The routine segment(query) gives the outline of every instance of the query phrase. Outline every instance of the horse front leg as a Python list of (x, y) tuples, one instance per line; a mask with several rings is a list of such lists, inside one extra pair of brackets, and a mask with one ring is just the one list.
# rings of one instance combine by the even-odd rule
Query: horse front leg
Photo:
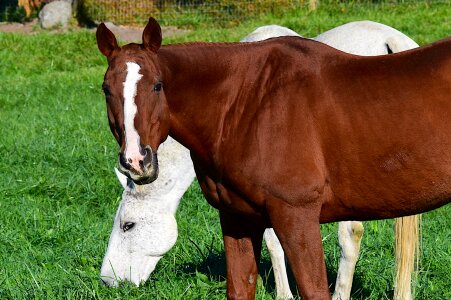
[(320, 209), (319, 205), (306, 207), (293, 206), (279, 199), (271, 199), (267, 204), (267, 209), (271, 223), (281, 243), (287, 257), (297, 284), (298, 289), (303, 299), (316, 300), (330, 299), (330, 294), (328, 286), (326, 270), (320, 230), (319, 215)]
[(255, 291), (258, 273), (258, 266), (260, 259), (263, 233), (265, 228), (252, 223), (251, 219), (220, 211), (220, 217), (223, 236), (226, 259), (227, 275), (227, 299), (237, 299), (250, 300), (255, 298)]

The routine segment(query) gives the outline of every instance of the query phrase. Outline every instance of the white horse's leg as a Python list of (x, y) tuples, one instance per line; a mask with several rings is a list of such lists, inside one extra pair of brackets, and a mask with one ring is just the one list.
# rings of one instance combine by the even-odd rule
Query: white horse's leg
[(285, 261), (284, 254), (282, 247), (273, 229), (269, 228), (264, 231), (264, 239), (270, 254), (275, 280), (277, 295), (277, 299), (292, 299), (293, 297), (289, 285), (287, 274)]
[(341, 249), (341, 255), (335, 288), (332, 300), (346, 300), (350, 299), (350, 296), (355, 266), (359, 255), (361, 239), (364, 231), (362, 223), (357, 221), (347, 221), (345, 222), (339, 222), (338, 234), (339, 242)]

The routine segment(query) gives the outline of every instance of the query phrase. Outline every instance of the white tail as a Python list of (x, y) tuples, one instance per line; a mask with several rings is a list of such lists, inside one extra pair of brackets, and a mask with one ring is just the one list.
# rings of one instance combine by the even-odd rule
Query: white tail
[(421, 221), (421, 215), (416, 215), (396, 219), (395, 224), (395, 266), (396, 272), (395, 283), (394, 300), (408, 300), (413, 299), (414, 291), (411, 287), (414, 287), (417, 279), (419, 260), (420, 239)]

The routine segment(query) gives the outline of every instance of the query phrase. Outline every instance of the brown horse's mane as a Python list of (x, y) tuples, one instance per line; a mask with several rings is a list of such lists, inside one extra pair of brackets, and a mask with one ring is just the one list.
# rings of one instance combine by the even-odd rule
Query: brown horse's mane
[(256, 45), (264, 43), (266, 43), (271, 40), (273, 40), (279, 38), (300, 38), (306, 40), (311, 40), (306, 38), (294, 36), (281, 36), (279, 37), (275, 37), (253, 42), (207, 42), (199, 41), (191, 42), (187, 42), (172, 44), (165, 45), (162, 47), (175, 47), (173, 48), (180, 47), (200, 46), (204, 46), (209, 47), (209, 46), (216, 47), (220, 46), (224, 47), (235, 46), (243, 46), (243, 47), (251, 45)]
[(202, 42), (198, 41), (200, 42), (187, 42), (172, 44), (164, 45), (161, 47), (168, 48), (181, 48), (194, 46), (215, 47), (224, 47), (237, 46), (245, 43), (235, 42)]

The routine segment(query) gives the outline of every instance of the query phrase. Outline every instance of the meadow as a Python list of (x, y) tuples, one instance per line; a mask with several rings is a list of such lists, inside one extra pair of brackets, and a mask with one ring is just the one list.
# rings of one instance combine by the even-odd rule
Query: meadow
[[(225, 265), (218, 213), (206, 203), (197, 184), (193, 184), (182, 200), (177, 216), (179, 227), (179, 237), (175, 246), (160, 262), (148, 282), (139, 288), (126, 283), (119, 289), (106, 288), (99, 282), (99, 272), (117, 206), (122, 192), (113, 171), (117, 158), (118, 147), (108, 128), (104, 98), (101, 87), (106, 61), (97, 50), (94, 31), (76, 29), (61, 33), (48, 33), (40, 31), (30, 34), (0, 33), (0, 299), (225, 299)], [(216, 28), (215, 24), (201, 24), (182, 36), (163, 38), (164, 43), (196, 41), (237, 41), (258, 26), (272, 24), (287, 26), (305, 36), (314, 36), (324, 31), (350, 21), (368, 19), (395, 27), (421, 44), (426, 44), (451, 35), (451, 5), (448, 1), (407, 2), (403, 4), (340, 4), (320, 7), (314, 13), (304, 9), (287, 11), (282, 15), (269, 15), (250, 20), (230, 28)], [(449, 274), (451, 263), (451, 208), (449, 205), (423, 215), (422, 239), (419, 278), (415, 285), (416, 299), (451, 299), (451, 282)], [(393, 220), (366, 222), (360, 258), (357, 264), (352, 293), (353, 299), (390, 299), (393, 292), (394, 263), (393, 252)], [(322, 225), (323, 242), (330, 284), (334, 282), (340, 254), (338, 246), (336, 224)], [(264, 249), (256, 299), (274, 299), (275, 290), (268, 252)]]

